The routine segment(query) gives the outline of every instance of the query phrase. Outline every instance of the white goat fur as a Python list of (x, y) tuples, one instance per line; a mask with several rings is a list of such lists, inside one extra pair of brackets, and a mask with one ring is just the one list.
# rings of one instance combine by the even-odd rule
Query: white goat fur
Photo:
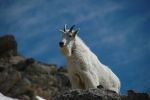
[[(112, 90), (118, 93), (119, 93), (120, 89), (120, 82), (118, 78), (108, 67), (104, 65), (99, 61), (97, 57), (84, 43), (76, 34), (75, 38), (74, 43), (72, 47), (72, 51), (73, 53), (69, 56), (66, 55), (67, 61), (68, 61), (67, 68), (69, 76), (70, 81), (72, 85), (72, 88), (76, 89), (78, 88), (82, 89), (97, 88), (97, 86), (101, 85), (106, 89)], [(62, 52), (64, 52), (63, 50)]]

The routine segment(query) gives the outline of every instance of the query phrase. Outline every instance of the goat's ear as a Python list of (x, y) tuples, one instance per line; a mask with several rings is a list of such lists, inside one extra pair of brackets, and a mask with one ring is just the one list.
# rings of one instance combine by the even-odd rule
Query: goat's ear
[(76, 29), (73, 35), (75, 37), (80, 30), (78, 27), (77, 31)]

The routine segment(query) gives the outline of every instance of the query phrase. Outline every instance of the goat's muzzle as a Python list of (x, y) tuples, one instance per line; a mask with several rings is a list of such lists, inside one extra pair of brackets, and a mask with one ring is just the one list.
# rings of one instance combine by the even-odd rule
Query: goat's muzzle
[(64, 47), (64, 43), (63, 42), (59, 42), (59, 46), (62, 47)]

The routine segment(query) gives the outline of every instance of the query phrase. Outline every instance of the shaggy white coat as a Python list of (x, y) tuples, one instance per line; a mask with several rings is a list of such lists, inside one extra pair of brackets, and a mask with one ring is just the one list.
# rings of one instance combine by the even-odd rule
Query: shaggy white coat
[[(93, 88), (97, 88), (97, 86), (101, 85), (106, 89), (112, 90), (118, 93), (119, 93), (120, 89), (120, 82), (118, 78), (108, 67), (104, 65), (99, 61), (97, 57), (84, 43), (77, 35), (75, 38), (75, 40), (72, 49), (72, 54), (69, 56), (67, 56), (67, 60), (68, 62), (67, 67), (69, 75), (69, 78), (71, 82), (72, 86), (72, 88), (77, 89), (77, 88), (84, 89)], [(62, 52), (64, 52), (63, 50)]]

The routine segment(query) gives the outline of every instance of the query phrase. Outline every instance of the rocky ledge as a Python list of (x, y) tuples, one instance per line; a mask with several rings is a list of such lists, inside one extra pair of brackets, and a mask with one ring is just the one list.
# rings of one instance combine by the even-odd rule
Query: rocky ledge
[(149, 95), (146, 93), (137, 93), (131, 90), (128, 91), (127, 95), (123, 95), (121, 96), (114, 92), (109, 90), (106, 90), (101, 87), (97, 89), (81, 90), (80, 89), (72, 90), (70, 88), (70, 84), (69, 80), (67, 76), (68, 76), (66, 69), (58, 67), (54, 64), (45, 64), (35, 60), (32, 58), (26, 58), (18, 53), (17, 48), (17, 43), (14, 36), (10, 35), (5, 35), (7, 36), (0, 37), (0, 93), (1, 93), (7, 96), (21, 100), (36, 100), (37, 95), (42, 97), (47, 100), (150, 100)]
[(18, 53), (17, 48), (17, 43), (14, 36), (10, 35), (5, 35), (7, 36), (0, 37), (0, 93), (13, 98), (17, 98), (20, 100), (36, 100), (36, 98), (35, 98), (37, 95), (42, 97), (46, 99), (47, 100), (52, 100), (52, 98), (59, 94), (59, 92), (66, 90), (70, 88), (70, 83), (67, 77), (67, 71), (63, 68), (59, 68), (54, 64), (45, 64), (35, 60), (32, 58), (26, 58)]
[(121, 100), (120, 96), (116, 93), (112, 91), (103, 89), (103, 88), (99, 89), (95, 89), (83, 90), (80, 89), (72, 90), (65, 92), (60, 95), (58, 95), (57, 98), (56, 96), (54, 100)]
[(119, 95), (113, 91), (102, 89), (104, 88), (97, 88), (97, 89), (81, 90), (82, 89), (71, 90), (64, 92), (57, 96), (56, 96), (54, 100), (150, 100), (150, 98), (148, 94), (146, 93), (137, 93), (132, 90), (129, 90), (127, 95)]

